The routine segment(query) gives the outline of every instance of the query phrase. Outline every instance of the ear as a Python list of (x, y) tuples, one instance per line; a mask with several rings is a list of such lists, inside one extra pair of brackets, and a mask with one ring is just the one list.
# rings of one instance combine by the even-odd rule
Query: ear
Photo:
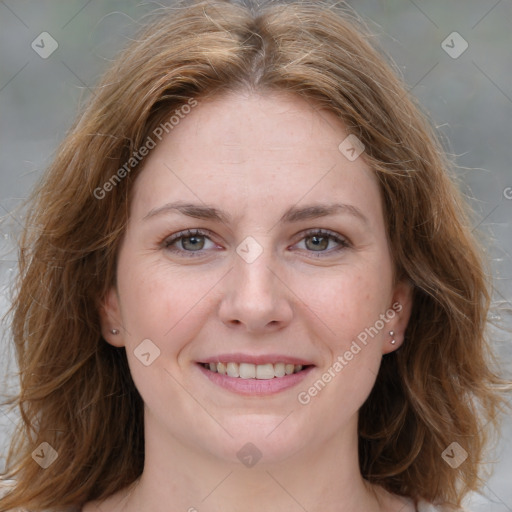
[[(394, 333), (392, 336), (386, 333), (383, 345), (383, 354), (387, 354), (399, 348), (404, 343), (405, 332), (411, 315), (413, 299), (413, 285), (408, 281), (403, 280), (397, 283), (394, 289), (391, 303), (390, 310), (395, 312), (394, 316), (387, 325), (387, 330)], [(395, 344), (390, 343), (394, 338)]]
[[(99, 311), (101, 326), (102, 337), (110, 344), (117, 347), (122, 347), (125, 345), (124, 341), (125, 331), (123, 327), (121, 311), (120, 311), (118, 294), (115, 286), (112, 286), (100, 303), (99, 307)], [(119, 332), (115, 334), (111, 330), (116, 330)]]

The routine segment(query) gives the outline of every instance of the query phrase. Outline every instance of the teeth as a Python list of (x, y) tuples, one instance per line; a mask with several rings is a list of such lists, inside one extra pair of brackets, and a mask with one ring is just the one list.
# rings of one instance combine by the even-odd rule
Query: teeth
[(247, 363), (237, 363), (233, 362), (221, 363), (206, 363), (202, 365), (214, 372), (231, 377), (237, 377), (245, 379), (253, 379), (268, 380), (277, 377), (283, 377), (303, 370), (303, 365), (297, 365), (281, 363), (270, 363), (258, 365)]
[(285, 374), (285, 364), (283, 363), (278, 363), (274, 364), (274, 371), (275, 377), (283, 377)]
[(245, 379), (256, 378), (256, 365), (247, 363), (240, 363), (239, 366), (236, 362), (231, 364), (235, 364), (240, 367), (239, 368), (239, 377)]
[(259, 379), (270, 379), (274, 378), (275, 374), (274, 365), (270, 363), (269, 364), (259, 365), (256, 366), (256, 378)]
[(227, 363), (227, 375), (231, 377), (238, 377), (240, 376), (239, 369), (239, 365), (235, 363), (231, 362), (229, 363)]

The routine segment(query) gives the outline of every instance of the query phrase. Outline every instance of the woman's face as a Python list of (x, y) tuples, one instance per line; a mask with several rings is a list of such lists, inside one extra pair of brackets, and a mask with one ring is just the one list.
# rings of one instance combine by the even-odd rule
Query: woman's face
[[(201, 102), (180, 120), (150, 151), (135, 185), (128, 226), (119, 252), (117, 289), (112, 289), (104, 302), (103, 327), (104, 337), (114, 345), (125, 346), (132, 376), (145, 404), (146, 440), (156, 451), (170, 442), (207, 457), (235, 462), (262, 457), (260, 464), (275, 462), (309, 452), (316, 454), (336, 440), (355, 440), (358, 411), (373, 387), (383, 354), (401, 345), (410, 309), (408, 287), (395, 284), (378, 183), (354, 144), (336, 117), (295, 96), (282, 94), (233, 93)], [(113, 328), (121, 329), (117, 337), (108, 331)]]

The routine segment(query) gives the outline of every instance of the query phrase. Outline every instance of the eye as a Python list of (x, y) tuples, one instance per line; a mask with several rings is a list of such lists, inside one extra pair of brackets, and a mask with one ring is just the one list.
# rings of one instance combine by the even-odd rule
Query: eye
[(325, 254), (329, 254), (350, 247), (350, 245), (348, 241), (336, 233), (329, 231), (319, 229), (321, 230), (311, 230), (305, 233), (303, 238), (294, 246), (299, 246), (299, 248), (307, 251), (308, 252), (312, 252), (319, 253), (318, 256)]
[(199, 253), (204, 250), (218, 247), (211, 240), (208, 235), (208, 232), (200, 229), (191, 229), (182, 231), (170, 236), (163, 241), (162, 246), (169, 251), (177, 253)]

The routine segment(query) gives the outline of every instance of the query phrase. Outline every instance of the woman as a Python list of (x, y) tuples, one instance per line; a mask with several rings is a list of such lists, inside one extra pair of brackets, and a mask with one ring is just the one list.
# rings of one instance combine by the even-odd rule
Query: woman
[(0, 509), (111, 511), (166, 510), (252, 510), (421, 511), (458, 509), (465, 495), (481, 486), (479, 474), (489, 425), (497, 426), (497, 412), (504, 398), (497, 391), (509, 385), (495, 373), (485, 331), (490, 296), (480, 252), (473, 238), (464, 205), (449, 177), (449, 166), (434, 135), (393, 72), (367, 41), (363, 29), (350, 15), (326, 2), (273, 2), (261, 8), (216, 0), (187, 3), (160, 15), (113, 64), (37, 190), (21, 246), (19, 287), (13, 306), (13, 331), (21, 372), (20, 404), (23, 422), (13, 442), (5, 478), (16, 482), (0, 503)]

